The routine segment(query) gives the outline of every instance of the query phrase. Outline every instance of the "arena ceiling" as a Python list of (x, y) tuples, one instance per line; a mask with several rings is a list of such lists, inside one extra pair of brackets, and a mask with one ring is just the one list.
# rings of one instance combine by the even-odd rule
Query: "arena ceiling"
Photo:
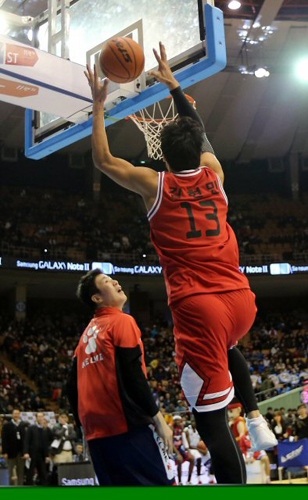
[[(228, 56), (228, 66), (224, 71), (190, 88), (189, 93), (195, 98), (199, 112), (204, 121), (208, 135), (218, 156), (223, 160), (237, 160), (241, 162), (248, 162), (253, 159), (282, 157), (291, 152), (296, 152), (308, 157), (308, 82), (300, 82), (295, 74), (296, 63), (302, 58), (308, 58), (308, 7), (307, 0), (247, 0), (242, 2), (243, 8), (239, 11), (230, 11), (227, 7), (227, 1), (216, 1), (216, 5), (225, 11), (225, 27)], [(146, 159), (146, 151), (143, 138), (132, 123), (122, 121), (107, 129), (113, 154), (128, 158)], [(4, 103), (0, 103), (0, 142), (10, 146), (23, 148), (24, 110)], [(47, 0), (0, 0), (1, 8), (20, 15), (29, 15), (34, 17), (47, 8)], [(90, 149), (90, 139), (85, 139), (67, 150), (83, 152)], [(266, 78), (255, 78), (254, 71), (259, 67), (266, 67), (271, 75)], [(168, 39), (164, 41), (168, 48)]]

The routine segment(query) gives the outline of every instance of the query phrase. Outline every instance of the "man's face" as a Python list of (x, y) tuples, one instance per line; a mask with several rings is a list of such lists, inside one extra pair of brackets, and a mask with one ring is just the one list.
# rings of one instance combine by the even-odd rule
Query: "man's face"
[(122, 308), (126, 301), (127, 301), (127, 297), (118, 282), (110, 277), (104, 274), (98, 274), (95, 279), (95, 284), (99, 292), (93, 295), (92, 298), (98, 306), (115, 307)]
[(13, 420), (16, 422), (20, 420), (20, 411), (18, 410), (14, 410), (12, 414)]
[(79, 444), (76, 446), (76, 453), (78, 454), (82, 454), (83, 452), (83, 445)]
[(305, 406), (300, 406), (302, 407), (298, 408), (298, 415), (301, 417), (305, 418), (307, 415), (307, 410)]
[(36, 419), (37, 417), (37, 421), (38, 425), (43, 426), (44, 418), (45, 418), (43, 413), (38, 413)]
[(68, 422), (68, 416), (66, 415), (60, 415), (59, 418), (59, 423), (63, 425), (67, 424)]

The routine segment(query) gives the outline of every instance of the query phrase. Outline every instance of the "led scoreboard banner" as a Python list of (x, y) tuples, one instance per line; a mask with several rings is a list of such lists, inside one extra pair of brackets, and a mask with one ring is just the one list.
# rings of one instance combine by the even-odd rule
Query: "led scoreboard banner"
[[(74, 272), (85, 273), (93, 269), (100, 269), (104, 274), (111, 275), (162, 275), (163, 273), (161, 265), (146, 265), (143, 261), (136, 265), (122, 264), (116, 264), (109, 262), (81, 262), (67, 261), (37, 260), (19, 259), (5, 256), (0, 258), (0, 269), (23, 270), (33, 271), (62, 272)], [(308, 265), (297, 265), (286, 263), (272, 263), (266, 265), (240, 266), (240, 271), (248, 276), (255, 275), (270, 275), (275, 276), (279, 275), (304, 274), (308, 273)]]

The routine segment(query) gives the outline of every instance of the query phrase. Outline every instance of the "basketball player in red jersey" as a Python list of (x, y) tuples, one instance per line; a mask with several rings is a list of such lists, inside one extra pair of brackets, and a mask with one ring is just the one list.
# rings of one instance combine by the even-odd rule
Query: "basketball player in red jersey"
[(256, 312), (255, 297), (246, 278), (239, 270), (239, 256), (235, 234), (227, 222), (228, 201), (223, 188), (224, 174), (221, 166), (206, 136), (200, 117), (187, 100), (169, 66), (164, 46), (160, 43), (160, 54), (154, 50), (159, 70), (151, 72), (158, 81), (167, 85), (174, 100), (180, 117), (165, 127), (161, 134), (161, 144), (167, 171), (158, 173), (150, 168), (135, 167), (128, 162), (112, 155), (109, 148), (104, 121), (104, 103), (107, 97), (108, 79), (101, 84), (94, 66), (94, 74), (89, 67), (85, 73), (92, 91), (93, 101), (93, 128), (92, 139), (93, 159), (96, 167), (120, 185), (141, 195), (148, 212), (152, 241), (156, 248), (163, 268), (169, 302), (173, 317), (176, 346), (176, 359), (185, 396), (195, 416), (198, 431), (210, 451), (214, 472), (218, 483), (246, 483), (246, 470), (242, 455), (228, 425), (226, 410), (235, 393), (243, 405), (247, 416), (247, 424), (255, 449), (266, 449), (276, 444), (276, 440), (259, 411), (252, 386), (246, 360), (235, 346), (238, 340), (246, 334), (254, 322)]

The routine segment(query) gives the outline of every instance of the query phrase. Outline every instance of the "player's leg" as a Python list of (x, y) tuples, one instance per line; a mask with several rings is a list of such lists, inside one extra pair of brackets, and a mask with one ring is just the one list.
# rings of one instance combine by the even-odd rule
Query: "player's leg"
[(183, 459), (181, 455), (177, 449), (176, 454), (176, 460), (175, 460), (177, 468), (178, 482), (179, 485), (182, 485), (182, 467)]
[(106, 484), (117, 486), (147, 486), (164, 485), (166, 486), (174, 484), (174, 475), (167, 456), (163, 451), (159, 439), (148, 426), (144, 426), (126, 433), (108, 438), (102, 438), (89, 441), (89, 447), (95, 471), (101, 485)]
[(196, 461), (196, 469), (198, 481), (198, 484), (202, 484), (200, 476), (201, 476), (201, 467), (202, 463), (201, 465), (202, 459), (200, 458), (199, 457)]
[(188, 478), (188, 483), (186, 484), (191, 484), (191, 478), (193, 471), (195, 463), (195, 459), (194, 458), (191, 454), (192, 453), (187, 452), (187, 459), (189, 463)]
[(268, 456), (265, 451), (261, 451), (262, 454), (260, 458), (261, 463), (265, 470), (266, 478), (266, 483), (270, 483), (271, 481), (270, 475), (271, 473), (270, 465), (270, 461)]
[(228, 368), (227, 343), (227, 332), (232, 328), (229, 324), (231, 320), (226, 307), (216, 294), (200, 294), (184, 300), (172, 311), (175, 328), (177, 359), (180, 371), (182, 388), (189, 404), (194, 410), (198, 432), (210, 451), (215, 476), (218, 483), (239, 484), (244, 484), (246, 480), (245, 464), (238, 446), (228, 425), (225, 408), (234, 397), (233, 383)]
[(242, 404), (247, 415), (251, 417), (256, 417), (260, 416), (258, 406), (253, 388), (247, 363), (243, 355), (237, 347), (234, 347), (228, 350), (228, 356), (229, 370), (232, 376), (235, 390), (235, 395)]
[[(96, 439), (88, 441), (88, 445), (94, 469), (100, 486), (113, 486), (112, 478), (109, 471), (109, 466), (108, 468), (109, 463), (108, 458), (106, 460), (106, 453), (103, 439)], [(119, 467), (118, 474), (121, 475), (121, 471)]]
[(241, 352), (235, 347), (229, 348), (236, 344), (238, 340), (248, 332), (254, 321), (256, 312), (255, 301), (255, 295), (248, 289), (243, 289), (223, 295), (221, 296), (229, 310), (229, 314), (232, 315), (232, 331), (230, 332), (228, 349), (228, 358), (229, 370), (232, 376), (236, 395), (239, 400), (243, 405), (247, 417), (246, 422), (252, 440), (253, 448), (255, 451), (269, 448), (277, 444), (277, 440), (259, 411), (251, 380), (247, 363)]
[(198, 412), (194, 409), (194, 414), (196, 421), (198, 431), (210, 451), (213, 469), (217, 482), (221, 484), (246, 484), (246, 468), (242, 454), (234, 437), (229, 427), (227, 420), (227, 412), (225, 407), (219, 410), (208, 412)]

